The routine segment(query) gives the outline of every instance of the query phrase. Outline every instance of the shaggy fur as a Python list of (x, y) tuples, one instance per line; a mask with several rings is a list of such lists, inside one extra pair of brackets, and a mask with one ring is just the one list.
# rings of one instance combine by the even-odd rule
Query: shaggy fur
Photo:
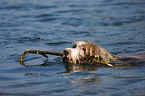
[(92, 43), (88, 41), (78, 41), (74, 43), (73, 44), (73, 48), (68, 48), (64, 49), (63, 61), (65, 62), (72, 63), (83, 63), (88, 62), (86, 63), (90, 62), (88, 63), (93, 63), (89, 58), (93, 57), (97, 60), (103, 61), (101, 60), (105, 61), (108, 60), (106, 61), (112, 60), (116, 58), (117, 57), (111, 54), (107, 51), (101, 47)]

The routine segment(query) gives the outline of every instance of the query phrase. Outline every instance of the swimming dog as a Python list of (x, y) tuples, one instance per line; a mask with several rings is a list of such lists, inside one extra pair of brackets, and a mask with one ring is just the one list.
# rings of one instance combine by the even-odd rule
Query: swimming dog
[(78, 41), (72, 44), (73, 46), (72, 48), (68, 48), (64, 49), (63, 54), (62, 52), (60, 53), (47, 51), (31, 50), (26, 50), (21, 57), (20, 62), (23, 61), (24, 55), (27, 53), (31, 53), (40, 54), (48, 58), (49, 57), (45, 54), (57, 55), (62, 56), (62, 58), (63, 62), (68, 63), (78, 64), (82, 63), (93, 64), (97, 63), (106, 64), (109, 66), (114, 66), (110, 64), (114, 64), (117, 65), (126, 64), (144, 64), (145, 62), (145, 55), (133, 56), (117, 56), (113, 55), (107, 51), (103, 48), (88, 41)]

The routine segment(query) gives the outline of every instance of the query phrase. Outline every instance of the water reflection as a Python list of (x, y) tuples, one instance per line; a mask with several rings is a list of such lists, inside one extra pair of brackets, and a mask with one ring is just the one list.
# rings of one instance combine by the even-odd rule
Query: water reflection
[(91, 66), (79, 64), (66, 64), (65, 66), (66, 70), (65, 74), (66, 73), (78, 72), (83, 71), (97, 71), (97, 66), (92, 66), (91, 64)]
[[(70, 73), (84, 71), (97, 71), (97, 66), (95, 65), (79, 64), (64, 64), (64, 66), (66, 70), (66, 71), (62, 73)], [(51, 62), (47, 60), (49, 59), (46, 59), (43, 63), (39, 64), (34, 64), (33, 66), (30, 62), (30, 64), (24, 62), (20, 62), (20, 65), (27, 67), (31, 67), (40, 66), (40, 67), (45, 66), (53, 66), (51, 65), (58, 63), (56, 62)], [(35, 59), (37, 58), (32, 58), (29, 60)], [(55, 60), (58, 61), (58, 59)], [(27, 61), (29, 61), (28, 59)]]
[(65, 64), (65, 69), (67, 70), (63, 73), (68, 73), (70, 74), (65, 76), (68, 78), (69, 78), (69, 83), (78, 84), (87, 84), (98, 83), (102, 80), (98, 77), (97, 70), (97, 66), (88, 65), (76, 64)]
[[(102, 67), (106, 67), (107, 66), (97, 65), (81, 64), (73, 64), (65, 63), (61, 63), (63, 66), (64, 67), (65, 71), (63, 70), (59, 71), (57, 70), (61, 68), (60, 67), (60, 66), (58, 66), (59, 68), (58, 69), (52, 69), (54, 70), (52, 71), (56, 71), (56, 74), (52, 74), (33, 72), (28, 72), (23, 76), (35, 76), (42, 77), (40, 76), (45, 77), (52, 77), (59, 74), (61, 76), (63, 75), (64, 77), (62, 78), (69, 80), (64, 82), (66, 83), (67, 81), (67, 83), (76, 84), (88, 84), (86, 85), (93, 84), (100, 84), (102, 80), (102, 78), (101, 77), (105, 75), (103, 74), (99, 74), (98, 72), (98, 68)], [(134, 60), (133, 56), (132, 58), (128, 57), (123, 57), (119, 59), (121, 60), (120, 61), (116, 61), (116, 66), (110, 67), (110, 69), (120, 69), (124, 70), (124, 68), (126, 69), (128, 68), (135, 67), (139, 66), (139, 63), (141, 63), (141, 60), (136, 59)], [(52, 62), (47, 59), (42, 63), (33, 65), (29, 64), (25, 64), (25, 62), (21, 62), (19, 63), (23, 66), (30, 67), (47, 67), (45, 66), (49, 67), (54, 66), (59, 62), (59, 65), (61, 61), (62, 62), (61, 58), (57, 58), (52, 61), (54, 62)], [(129, 77), (113, 76), (110, 77), (116, 79), (116, 78), (120, 79), (125, 78), (131, 78)], [(131, 59), (131, 61), (133, 57), (133, 61), (132, 62), (130, 61), (130, 65), (126, 60), (129, 60)], [(31, 57), (31, 59), (26, 61), (26, 62), (29, 61), (29, 63), (32, 59)], [(33, 60), (34, 60), (38, 58), (33, 58)], [(62, 70), (63, 69), (62, 67), (61, 66)], [(141, 58), (143, 55), (140, 57)], [(127, 63), (124, 63), (125, 62)]]
[[(65, 79), (69, 80), (64, 82), (75, 84), (85, 84), (100, 83), (101, 79), (99, 76), (102, 75), (104, 74), (100, 74), (100, 75), (97, 73), (97, 68), (99, 67), (95, 65), (79, 64), (64, 64), (65, 71), (63, 72), (57, 72), (57, 74), (58, 74), (65, 77)], [(40, 67), (44, 66), (43, 67), (53, 66), (58, 62), (51, 62), (47, 60), (49, 59), (45, 60), (42, 64), (39, 64), (31, 65), (27, 63), (26, 65), (25, 62), (20, 62), (21, 65), (27, 67)], [(46, 77), (52, 77), (56, 75), (56, 74), (41, 73), (39, 72), (28, 72), (23, 75), (25, 76), (31, 76)]]
[[(53, 62), (48, 62), (48, 59), (46, 59), (43, 63), (39, 64), (33, 64), (35, 65), (29, 64), (27, 62), (27, 64), (23, 61), (19, 62), (20, 64), (21, 65), (27, 67), (31, 67), (40, 66), (38, 67), (47, 66), (52, 66)], [(34, 59), (36, 59), (36, 57), (34, 58), (32, 58), (26, 61), (28, 61)]]
[(68, 83), (81, 84), (87, 84), (98, 83), (102, 80), (98, 77), (93, 77), (95, 78), (82, 79), (84, 78), (80, 78), (79, 77), (80, 81), (77, 81), (73, 80)]
[(26, 76), (38, 76), (49, 77), (49, 75), (47, 74), (35, 73), (27, 73), (23, 75)]

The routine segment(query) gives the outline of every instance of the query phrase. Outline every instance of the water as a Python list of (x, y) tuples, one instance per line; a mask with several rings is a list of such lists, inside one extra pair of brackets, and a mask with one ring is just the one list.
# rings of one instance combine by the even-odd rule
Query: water
[(9, 96), (49, 96), (47, 95), (56, 96), (60, 96), (64, 95), (68, 96), (97, 96), (145, 96), (145, 66), (132, 67), (128, 68), (110, 68), (84, 65), (72, 65), (74, 64), (67, 65), (63, 63), (60, 57), (54, 56), (50, 56), (49, 60), (39, 55), (29, 54), (26, 55), (25, 60), (28, 60), (24, 63), (31, 66), (28, 67), (22, 66), (17, 62), (24, 51), (28, 49), (55, 51), (62, 51), (65, 47), (70, 47), (73, 42), (81, 40), (87, 40), (104, 48), (113, 54), (118, 55), (137, 55), (145, 51), (145, 1), (143, 0), (83, 0), (23, 0), (0, 0), (0, 57), (0, 95)]

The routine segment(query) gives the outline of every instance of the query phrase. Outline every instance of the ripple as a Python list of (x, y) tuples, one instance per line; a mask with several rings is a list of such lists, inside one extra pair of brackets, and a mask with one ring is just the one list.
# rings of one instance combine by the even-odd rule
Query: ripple
[(42, 40), (42, 38), (38, 37), (33, 38), (35, 37), (23, 37), (18, 39), (17, 38), (17, 43), (24, 43), (26, 41), (32, 42)]
[(16, 27), (21, 26), (19, 24), (15, 24), (8, 22), (10, 23), (6, 23), (2, 22), (4, 23), (0, 23), (0, 27)]
[(0, 95), (5, 96), (38, 96), (34, 94), (32, 94), (28, 93), (30, 94), (24, 93), (9, 93), (5, 92), (4, 94), (4, 92), (0, 92)]
[(35, 6), (35, 8), (40, 9), (48, 9), (53, 8), (57, 8), (59, 6), (52, 6), (54, 5), (50, 6), (40, 5), (36, 5), (38, 6)]
[(69, 25), (70, 26), (76, 26), (74, 27), (79, 26), (81, 26), (83, 22), (84, 22), (82, 18), (78, 18), (73, 17), (65, 19), (65, 21), (61, 24), (67, 26)]
[(35, 17), (38, 18), (42, 18), (46, 17), (55, 16), (51, 14), (41, 14)]
[(1, 83), (2, 81), (6, 81), (17, 80), (17, 78), (11, 77), (0, 76), (1, 80), (0, 78)]
[(145, 76), (131, 76), (123, 77), (119, 76), (121, 77), (117, 76), (109, 76), (116, 79), (125, 79), (132, 78), (130, 79), (134, 78), (133, 79), (141, 78), (145, 78)]
[(37, 16), (34, 17), (37, 19), (38, 19), (38, 21), (44, 22), (53, 21), (54, 21), (58, 18), (51, 14), (41, 14)]
[(119, 46), (128, 45), (137, 44), (141, 44), (138, 42), (133, 41), (135, 42), (133, 42), (129, 41), (131, 42), (127, 41), (125, 42), (118, 42), (109, 44), (107, 45), (115, 46)]
[(39, 19), (38, 21), (45, 22), (51, 21), (55, 21), (57, 18), (50, 17), (48, 18)]
[(143, 5), (145, 3), (141, 2), (118, 2), (120, 3), (115, 3), (111, 5), (121, 5), (119, 6), (126, 5), (132, 5), (130, 6), (135, 5)]
[(63, 42), (59, 42), (51, 43), (44, 43), (47, 45), (62, 45), (67, 43), (71, 43), (70, 42), (64, 41)]
[(17, 5), (14, 5), (10, 6), (1, 6), (0, 9), (2, 10), (6, 10), (15, 9), (19, 9), (23, 8), (23, 6)]
[(86, 12), (86, 10), (84, 9), (71, 9), (69, 10), (64, 10), (56, 11), (56, 13), (72, 13), (70, 12), (75, 13), (82, 12)]

